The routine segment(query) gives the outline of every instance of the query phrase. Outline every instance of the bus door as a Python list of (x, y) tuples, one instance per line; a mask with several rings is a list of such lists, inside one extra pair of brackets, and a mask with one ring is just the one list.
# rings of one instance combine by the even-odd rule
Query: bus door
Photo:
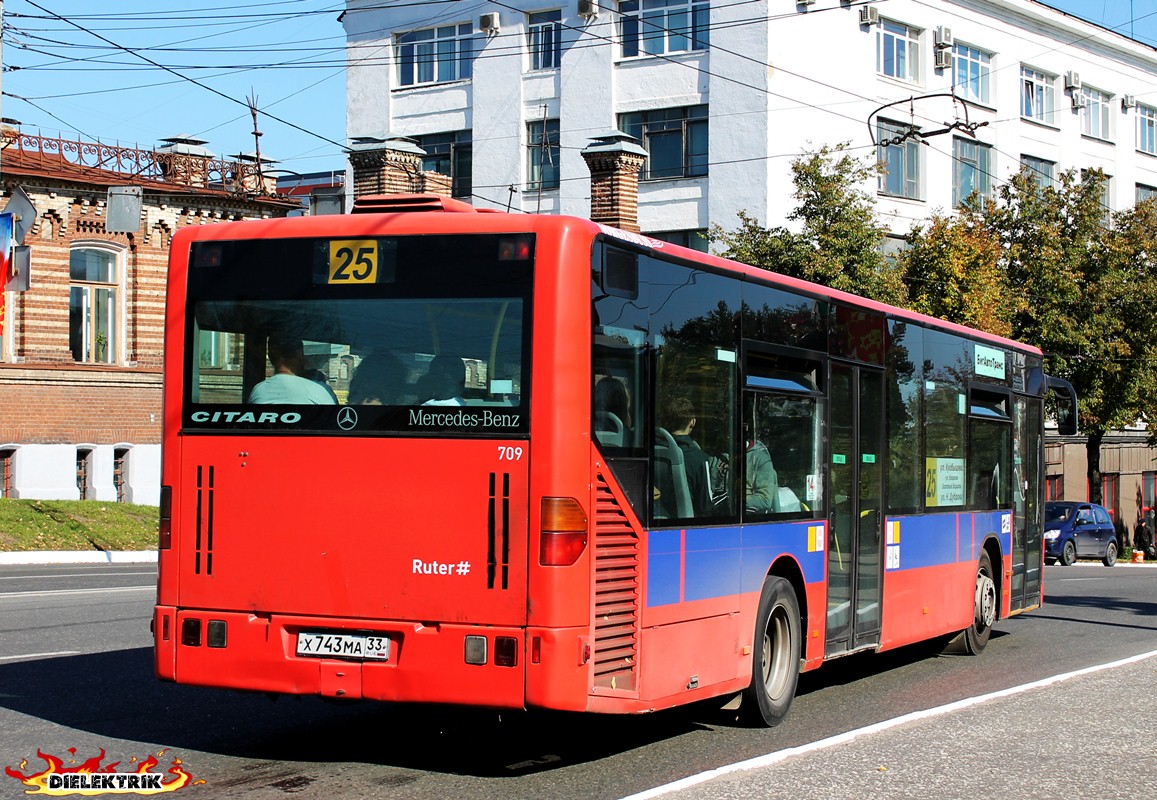
[(829, 657), (878, 644), (881, 630), (882, 539), (884, 380), (881, 370), (832, 361), (830, 388), (830, 469), (827, 628), (826, 653)]
[(1042, 451), (1041, 404), (1040, 399), (1015, 396), (1013, 402), (1013, 480), (1012, 491), (1013, 519), (1013, 572), (1011, 582), (1011, 609), (1016, 610), (1036, 607), (1040, 602), (1041, 574), (1043, 554), (1041, 511), (1039, 504), (1040, 488), (1040, 455)]

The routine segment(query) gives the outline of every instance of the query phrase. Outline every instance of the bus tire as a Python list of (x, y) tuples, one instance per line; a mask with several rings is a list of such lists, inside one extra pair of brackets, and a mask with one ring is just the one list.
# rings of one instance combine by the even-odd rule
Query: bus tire
[(965, 649), (968, 654), (976, 655), (983, 651), (991, 635), (992, 627), (996, 620), (998, 599), (994, 574), (990, 557), (987, 551), (982, 550), (977, 564), (976, 581), (974, 595), (974, 617), (973, 624), (965, 630), (963, 635)]
[(751, 725), (775, 726), (786, 716), (794, 698), (799, 676), (802, 641), (802, 621), (798, 600), (791, 584), (783, 578), (772, 576), (764, 580), (756, 619), (751, 683), (744, 692), (740, 712), (745, 721)]

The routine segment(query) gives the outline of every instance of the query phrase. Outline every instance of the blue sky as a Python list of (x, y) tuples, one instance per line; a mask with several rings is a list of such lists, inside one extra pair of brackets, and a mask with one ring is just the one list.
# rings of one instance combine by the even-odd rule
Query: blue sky
[[(344, 168), (344, 32), (337, 18), (345, 6), (343, 0), (250, 0), (248, 5), (215, 0), (4, 0), (5, 16), (1, 116), (21, 121), (24, 131), (152, 147), (165, 137), (188, 132), (210, 141), (208, 147), (220, 156), (253, 151), (252, 121), (244, 100), (254, 96), (263, 112), (259, 119), (261, 152), (278, 160), (281, 168), (302, 173)], [(1053, 6), (1157, 47), (1157, 4), (1152, 0), (1048, 0)], [(475, 0), (461, 3), (472, 15), (480, 4)]]

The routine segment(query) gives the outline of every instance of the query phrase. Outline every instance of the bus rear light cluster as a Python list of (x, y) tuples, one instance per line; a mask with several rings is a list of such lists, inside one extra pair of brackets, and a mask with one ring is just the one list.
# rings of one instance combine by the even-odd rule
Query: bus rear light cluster
[[(494, 666), (511, 667), (517, 666), (519, 640), (514, 637), (497, 636), (494, 641)], [(487, 637), (479, 635), (467, 635), (465, 639), (465, 663), (473, 665), (484, 665), (488, 663), (489, 643)]]
[[(201, 619), (191, 618), (185, 618), (181, 625), (181, 643), (186, 646), (197, 647), (202, 646), (202, 635), (203, 627)], [(209, 620), (207, 626), (207, 635), (204, 643), (211, 648), (225, 648), (227, 643), (227, 623), (223, 620)]]
[(587, 543), (587, 518), (580, 504), (573, 498), (558, 498), (544, 497), (542, 501), (539, 563), (543, 566), (568, 566), (576, 563), (585, 550)]

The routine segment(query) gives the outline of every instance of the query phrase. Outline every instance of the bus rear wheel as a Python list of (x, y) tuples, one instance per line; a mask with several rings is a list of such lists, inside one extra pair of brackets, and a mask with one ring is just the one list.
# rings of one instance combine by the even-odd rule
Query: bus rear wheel
[(749, 724), (775, 726), (785, 717), (794, 698), (799, 676), (802, 641), (801, 631), (802, 623), (798, 600), (791, 584), (781, 577), (767, 577), (763, 585), (756, 620), (751, 683), (744, 693), (740, 712)]
[(983, 651), (990, 637), (993, 624), (996, 620), (998, 598), (991, 559), (987, 551), (982, 550), (978, 562), (974, 598), (974, 620), (972, 625), (964, 631), (964, 643), (967, 653), (975, 655)]

